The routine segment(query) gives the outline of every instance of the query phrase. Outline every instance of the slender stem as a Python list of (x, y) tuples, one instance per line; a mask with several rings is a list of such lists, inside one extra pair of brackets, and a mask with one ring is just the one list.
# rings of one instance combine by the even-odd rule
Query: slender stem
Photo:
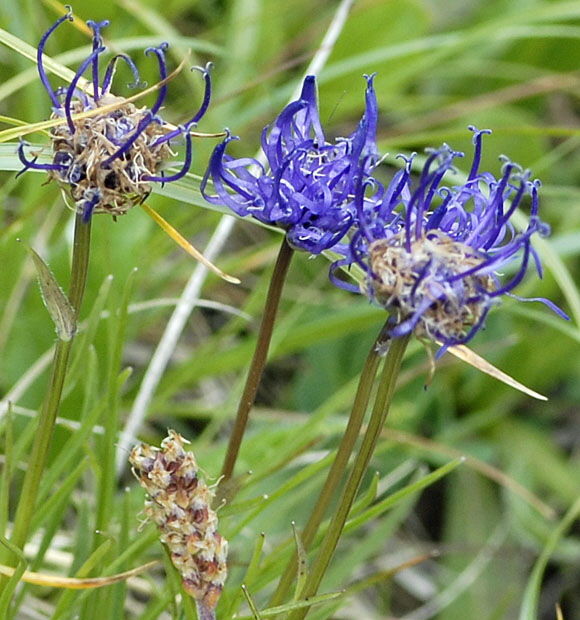
[(264, 369), (271, 340), (275, 320), (283, 287), (290, 263), (294, 252), (284, 237), (275, 265), (268, 291), (255, 349), (241, 399), (239, 404), (222, 471), (223, 482), (229, 480), (232, 476), (251, 408), (254, 404), (258, 388)]
[[(384, 337), (382, 330), (371, 348), (364, 363), (348, 423), (338, 448), (337, 453), (320, 494), (307, 523), (301, 534), (301, 541), (306, 551), (309, 549), (347, 467), (348, 461), (356, 443), (368, 405), (372, 389), (381, 357), (377, 349)], [(295, 577), (297, 568), (297, 553), (295, 552), (287, 567), (269, 604), (270, 608), (282, 604)]]
[(216, 620), (215, 610), (211, 609), (207, 607), (200, 601), (196, 601), (196, 606), (198, 618), (200, 620)]
[(83, 213), (76, 214), (73, 244), (73, 252), (71, 270), (71, 281), (69, 291), (69, 299), (72, 306), (75, 310), (77, 317), (79, 315), (87, 280), (90, 249), (91, 219), (87, 222), (83, 221)]
[[(23, 548), (29, 532), (31, 520), (35, 513), (35, 505), (42, 476), (46, 463), (54, 426), (59, 407), (63, 389), (70, 352), (74, 338), (68, 341), (59, 340), (56, 344), (48, 390), (39, 417), (38, 425), (31, 451), (28, 467), (25, 475), (16, 513), (11, 541), (16, 547)], [(78, 318), (87, 278), (90, 243), (90, 220), (83, 223), (82, 214), (76, 214), (69, 298)]]
[[(373, 409), (360, 449), (355, 459), (354, 465), (338, 505), (337, 509), (332, 518), (309, 576), (308, 581), (304, 589), (300, 594), (300, 598), (307, 598), (315, 595), (327, 569), (337, 545), (351, 508), (375, 448), (386, 419), (390, 406), (404, 353), (409, 340), (409, 335), (392, 341), (389, 351), (385, 360)], [(289, 614), (288, 620), (302, 620), (308, 612), (308, 607)]]

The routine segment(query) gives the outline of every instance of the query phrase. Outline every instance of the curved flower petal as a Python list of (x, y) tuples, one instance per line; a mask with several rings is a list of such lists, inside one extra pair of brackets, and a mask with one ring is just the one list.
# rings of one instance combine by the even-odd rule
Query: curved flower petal
[[(233, 139), (230, 135), (214, 149), (201, 188), (202, 193), (209, 202), (224, 204), (240, 216), (251, 216), (262, 222), (277, 226), (285, 230), (290, 244), (295, 248), (314, 254), (318, 254), (340, 242), (353, 224), (356, 208), (354, 197), (358, 178), (368, 178), (378, 158), (375, 135), (378, 111), (373, 83), (374, 76), (366, 76), (365, 112), (355, 131), (347, 138), (339, 138), (332, 144), (326, 140), (318, 112), (315, 76), (309, 75), (304, 80), (300, 97), (286, 106), (271, 125), (267, 126), (262, 133), (262, 148), (269, 166), (268, 171), (257, 161), (247, 157), (236, 159), (226, 153), (227, 146)], [(215, 194), (208, 193), (208, 183), (211, 178)]]

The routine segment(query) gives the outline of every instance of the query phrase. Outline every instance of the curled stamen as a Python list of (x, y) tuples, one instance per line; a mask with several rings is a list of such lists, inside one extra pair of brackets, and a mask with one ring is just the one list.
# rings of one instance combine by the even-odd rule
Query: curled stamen
[[(148, 48), (145, 52), (146, 56), (153, 52), (156, 56), (159, 64), (160, 81), (163, 82), (167, 77), (167, 71), (164, 52), (168, 49), (168, 43), (162, 43), (160, 46)], [(167, 91), (167, 84), (163, 83), (159, 90), (157, 99), (154, 105), (152, 106), (151, 111), (153, 117), (159, 110), (164, 102)]]
[(62, 170), (63, 166), (56, 164), (36, 164), (38, 156), (34, 156), (32, 160), (27, 159), (24, 152), (24, 147), (29, 145), (27, 143), (21, 140), (18, 147), (17, 152), (19, 159), (24, 166), (24, 168), (17, 173), (15, 177), (19, 177), (22, 174), (29, 169), (46, 171), (53, 170)]
[(469, 125), (468, 129), (474, 133), (472, 140), (475, 148), (473, 160), (468, 180), (469, 181), (473, 180), (477, 175), (481, 161), (482, 145), (482, 141), (483, 135), (489, 135), (492, 133), (490, 129), (479, 130), (473, 125)]
[[(201, 72), (205, 81), (205, 89), (203, 101), (199, 109), (196, 113), (184, 126), (186, 131), (192, 127), (203, 117), (209, 106), (211, 98), (211, 82), (210, 71), (213, 66), (213, 63), (208, 63), (205, 68), (197, 67), (192, 67), (192, 70), (197, 70)], [(178, 128), (156, 140), (154, 147), (164, 142), (168, 142), (182, 134), (184, 130), (181, 128)]]
[(193, 150), (192, 145), (192, 138), (187, 129), (183, 126), (182, 131), (185, 137), (186, 149), (184, 162), (180, 171), (171, 176), (143, 176), (144, 180), (149, 181), (154, 181), (163, 183), (176, 181), (185, 176), (191, 166), (192, 160), (192, 154)]
[[(107, 159), (101, 163), (101, 168), (106, 168), (111, 162), (127, 152), (150, 123), (156, 120), (156, 114), (159, 110), (165, 98), (168, 86), (164, 83), (160, 88), (156, 102), (139, 124), (131, 137), (126, 141), (124, 145), (120, 148)], [(168, 47), (168, 43), (162, 43), (160, 46), (148, 48), (145, 52), (146, 56), (153, 52), (158, 58), (161, 82), (167, 78), (167, 72), (164, 52)]]
[(61, 104), (50, 84), (44, 68), (43, 57), (45, 47), (48, 39), (57, 28), (61, 24), (65, 21), (73, 21), (72, 7), (69, 5), (64, 5), (68, 12), (57, 20), (45, 33), (40, 40), (37, 51), (37, 63), (40, 80), (52, 101), (55, 108), (59, 109)]
[(137, 67), (129, 56), (125, 54), (118, 54), (109, 61), (105, 74), (101, 88), (101, 95), (104, 95), (108, 93), (111, 85), (112, 80), (115, 74), (117, 62), (120, 60), (124, 60), (133, 74), (134, 81), (127, 86), (132, 89), (141, 88), (147, 88), (147, 82), (142, 82)]
[(211, 77), (210, 72), (213, 67), (213, 63), (206, 63), (206, 68), (195, 66), (190, 70), (196, 70), (201, 72), (205, 82), (204, 98), (198, 111), (186, 125), (188, 127), (192, 126), (200, 120), (205, 114), (209, 106), (211, 99)]
[[(93, 30), (93, 37), (92, 46), (93, 52), (100, 48), (104, 49), (102, 36), (101, 35), (101, 29), (109, 26), (109, 20), (105, 20), (100, 22), (96, 22), (92, 20), (87, 20), (87, 26)], [(99, 74), (98, 53), (93, 57), (92, 64), (93, 97), (96, 102), (99, 98)]]
[(94, 50), (85, 60), (75, 75), (67, 91), (64, 108), (68, 126), (71, 134), (75, 134), (75, 127), (72, 118), (71, 105), (73, 96), (74, 96), (77, 85), (84, 72), (93, 61), (93, 59), (105, 50), (104, 46)]

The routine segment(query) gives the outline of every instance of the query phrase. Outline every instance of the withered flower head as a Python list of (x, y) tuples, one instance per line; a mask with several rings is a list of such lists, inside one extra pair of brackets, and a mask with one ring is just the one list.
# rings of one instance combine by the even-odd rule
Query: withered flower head
[(198, 467), (193, 453), (184, 450), (184, 444), (190, 443), (173, 430), (168, 430), (168, 437), (163, 440), (160, 448), (140, 444), (132, 449), (129, 459), (136, 477), (149, 496), (145, 510), (148, 517), (156, 523), (161, 532), (160, 538), (170, 551), (173, 564), (181, 575), (184, 588), (197, 601), (199, 611), (210, 617), (219, 599), (227, 573), (226, 562), (228, 543), (217, 531), (218, 520), (216, 513), (210, 508), (214, 493), (198, 475)]
[[(67, 6), (68, 12), (54, 23), (43, 36), (38, 46), (37, 59), (40, 79), (53, 104), (52, 118), (66, 121), (50, 130), (53, 155), (51, 164), (37, 163), (37, 156), (29, 160), (25, 154), (25, 143), (21, 142), (17, 153), (25, 169), (44, 170), (71, 196), (75, 208), (88, 221), (93, 213), (109, 213), (115, 216), (123, 214), (146, 198), (151, 190), (150, 182), (166, 183), (182, 178), (190, 168), (192, 157), (192, 139), (190, 130), (204, 115), (209, 105), (211, 93), (209, 66), (201, 70), (205, 81), (205, 94), (201, 106), (189, 121), (175, 129), (171, 129), (158, 113), (163, 105), (167, 91), (166, 43), (146, 50), (146, 55), (155, 57), (159, 67), (160, 84), (156, 101), (151, 108), (136, 106), (124, 98), (113, 95), (110, 91), (117, 64), (121, 61), (127, 64), (134, 76), (133, 88), (142, 86), (137, 68), (130, 57), (122, 53), (114, 55), (107, 64), (101, 80), (100, 59), (106, 51), (101, 34), (102, 29), (109, 25), (108, 21), (87, 23), (93, 32), (92, 51), (82, 64), (69, 85), (54, 90), (49, 82), (43, 62), (43, 53), (50, 35), (64, 22), (73, 20), (71, 9)], [(162, 170), (163, 165), (173, 154), (170, 147), (170, 141), (183, 136), (185, 143), (185, 158), (181, 170), (167, 177)], [(80, 85), (82, 76), (89, 68), (91, 75), (90, 85), (83, 89)], [(78, 119), (80, 112), (89, 114)]]

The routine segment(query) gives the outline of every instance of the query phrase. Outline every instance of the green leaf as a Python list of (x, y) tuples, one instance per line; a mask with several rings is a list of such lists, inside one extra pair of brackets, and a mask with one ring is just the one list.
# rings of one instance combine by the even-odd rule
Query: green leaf
[(54, 275), (44, 261), (31, 247), (26, 246), (33, 259), (37, 273), (43, 301), (55, 325), (57, 333), (59, 339), (66, 342), (71, 340), (75, 335), (77, 324), (75, 311), (68, 298), (59, 285)]
[(554, 529), (534, 567), (530, 578), (527, 585), (519, 618), (519, 620), (536, 620), (538, 609), (539, 595), (543, 575), (549, 560), (564, 534), (571, 526), (580, 514), (580, 497), (568, 510), (558, 525)]
[(296, 548), (298, 558), (297, 567), (297, 580), (294, 601), (298, 601), (308, 579), (308, 574), (307, 553), (299, 533), (296, 529), (295, 523), (293, 521), (292, 526)]

